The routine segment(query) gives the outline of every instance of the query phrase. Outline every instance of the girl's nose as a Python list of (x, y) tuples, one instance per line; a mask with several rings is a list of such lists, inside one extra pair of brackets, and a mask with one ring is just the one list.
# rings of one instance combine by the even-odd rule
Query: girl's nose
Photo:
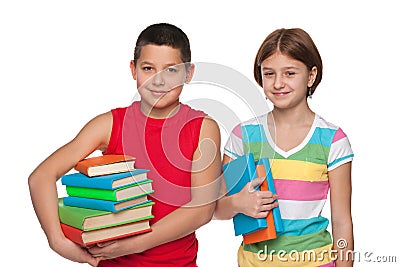
[(284, 87), (284, 80), (282, 76), (278, 75), (277, 74), (274, 82), (274, 88), (276, 89), (280, 89)]

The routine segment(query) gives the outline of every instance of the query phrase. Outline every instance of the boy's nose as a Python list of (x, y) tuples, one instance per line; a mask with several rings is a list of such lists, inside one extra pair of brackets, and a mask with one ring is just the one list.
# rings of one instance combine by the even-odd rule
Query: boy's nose
[(165, 83), (164, 78), (162, 72), (163, 71), (159, 72), (153, 76), (152, 80), (152, 84), (155, 85), (159, 86), (160, 85), (164, 85)]

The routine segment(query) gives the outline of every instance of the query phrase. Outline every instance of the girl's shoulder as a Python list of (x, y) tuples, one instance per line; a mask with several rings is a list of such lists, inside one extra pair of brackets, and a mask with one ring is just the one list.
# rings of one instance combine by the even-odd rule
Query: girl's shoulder
[(267, 121), (267, 113), (247, 120), (242, 122), (236, 123), (231, 132), (231, 136), (235, 136), (239, 138), (240, 139), (242, 139), (242, 130), (243, 128), (247, 128), (252, 126), (265, 125)]
[(321, 128), (334, 130), (338, 130), (340, 127), (335, 124), (328, 121), (321, 116), (317, 114), (315, 114), (315, 126)]
[(242, 122), (238, 124), (239, 126), (256, 125), (262, 125), (266, 124), (267, 120), (267, 117), (268, 113), (266, 113), (250, 119)]

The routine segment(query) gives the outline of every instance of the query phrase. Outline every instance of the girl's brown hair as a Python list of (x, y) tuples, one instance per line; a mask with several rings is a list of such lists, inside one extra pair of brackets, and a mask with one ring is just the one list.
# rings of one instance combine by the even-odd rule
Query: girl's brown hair
[(258, 84), (262, 87), (262, 82), (261, 63), (276, 52), (281, 53), (305, 64), (310, 71), (315, 65), (317, 68), (317, 76), (311, 88), (311, 93), (312, 95), (322, 78), (322, 68), (323, 70), (322, 60), (317, 48), (313, 41), (307, 32), (299, 28), (293, 28), (291, 29), (279, 29), (269, 34), (260, 47), (256, 56), (254, 64), (254, 77)]

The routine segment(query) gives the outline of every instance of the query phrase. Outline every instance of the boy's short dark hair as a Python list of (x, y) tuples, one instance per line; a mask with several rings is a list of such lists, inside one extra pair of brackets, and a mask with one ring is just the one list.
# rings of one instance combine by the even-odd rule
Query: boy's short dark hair
[(165, 23), (157, 23), (149, 26), (140, 33), (137, 40), (134, 52), (134, 62), (135, 66), (141, 54), (142, 47), (149, 44), (158, 45), (166, 45), (176, 49), (179, 49), (181, 54), (181, 59), (183, 63), (189, 63), (191, 60), (191, 53), (189, 40), (186, 34), (179, 28), (171, 24)]

